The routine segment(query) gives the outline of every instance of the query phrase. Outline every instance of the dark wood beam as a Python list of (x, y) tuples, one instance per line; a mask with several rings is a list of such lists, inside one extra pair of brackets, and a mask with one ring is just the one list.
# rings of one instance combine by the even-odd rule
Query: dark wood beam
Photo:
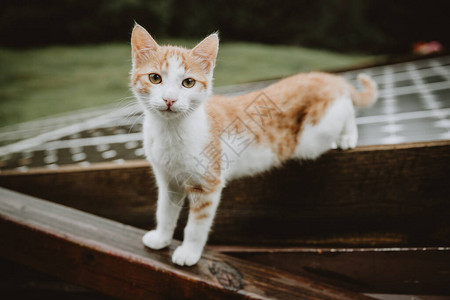
[[(332, 150), (315, 161), (298, 162), (292, 161), (280, 168), (259, 176), (233, 181), (225, 188), (209, 244), (268, 246), (339, 246), (350, 247), (385, 246), (450, 246), (450, 185), (448, 181), (450, 173), (450, 141), (429, 142), (357, 147), (350, 151)], [(134, 161), (119, 165), (110, 163), (94, 165), (90, 167), (64, 167), (56, 170), (36, 169), (23, 173), (16, 171), (5, 171), (0, 173), (0, 186), (15, 190), (143, 228), (153, 228), (156, 199), (156, 188), (148, 163), (144, 161)], [(180, 224), (176, 236), (182, 238), (182, 227)]]
[(367, 297), (323, 284), (295, 275), (208, 250), (196, 266), (187, 268), (174, 266), (170, 260), (170, 255), (179, 243), (174, 242), (168, 250), (152, 251), (145, 248), (140, 242), (144, 231), (80, 211), (0, 188), (0, 238), (2, 242), (0, 253), (2, 257), (24, 264), (41, 271), (121, 299), (240, 299), (244, 298), (257, 299), (277, 298), (282, 299), (370, 299)]

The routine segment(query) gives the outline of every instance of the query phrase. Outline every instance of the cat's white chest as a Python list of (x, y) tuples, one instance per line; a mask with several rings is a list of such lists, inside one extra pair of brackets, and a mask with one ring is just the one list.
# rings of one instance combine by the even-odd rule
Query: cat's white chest
[(166, 170), (170, 172), (177, 169), (185, 169), (187, 162), (189, 156), (183, 144), (178, 141), (171, 141), (165, 140), (158, 138), (153, 138), (150, 136), (144, 136), (144, 140), (148, 138), (148, 142), (143, 142), (148, 145), (146, 147), (146, 154), (147, 158), (151, 163), (152, 165), (157, 166)]
[(208, 139), (208, 130), (206, 124), (196, 124), (189, 123), (176, 128), (166, 128), (159, 126), (155, 126), (154, 122), (147, 120), (144, 123), (144, 148), (147, 158), (152, 165), (165, 173), (170, 177), (175, 177), (181, 173), (197, 174), (201, 173), (202, 168), (197, 159), (201, 154)]

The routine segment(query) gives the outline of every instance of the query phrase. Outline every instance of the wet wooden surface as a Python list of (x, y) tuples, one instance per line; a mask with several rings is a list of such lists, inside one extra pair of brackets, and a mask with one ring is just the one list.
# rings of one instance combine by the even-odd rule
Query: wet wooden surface
[[(351, 290), (369, 294), (378, 299), (414, 299), (433, 300), (448, 299), (450, 295), (449, 250), (440, 250), (435, 248), (405, 249), (345, 249), (301, 248), (297, 249), (287, 248), (259, 248), (214, 246), (214, 249), (230, 255), (272, 266), (312, 278)], [(14, 295), (15, 299), (26, 299), (30, 300), (45, 299), (64, 299), (77, 300), (100, 299), (108, 300), (113, 298), (34, 270), (22, 265), (0, 258), (0, 267), (2, 274), (0, 284), (0, 293)]]
[(450, 297), (450, 247), (444, 248), (321, 248), (271, 248), (228, 246), (212, 246), (214, 250), (247, 260), (273, 266), (297, 274), (363, 293), (421, 295), (437, 295)]
[(211, 251), (206, 251), (198, 265), (189, 268), (173, 266), (169, 257), (178, 243), (174, 242), (168, 250), (154, 251), (144, 248), (140, 239), (145, 231), (52, 203), (6, 190), (0, 188), (0, 237), (2, 241), (1, 256), (74, 283), (97, 290), (103, 293), (122, 299), (209, 299), (224, 298), (229, 299), (242, 298), (317, 299), (368, 299), (368, 297), (336, 288), (303, 277)]
[[(300, 163), (293, 161), (281, 168), (260, 176), (233, 181), (225, 189), (210, 238), (209, 243), (218, 245), (283, 246), (338, 246), (349, 247), (384, 246), (450, 246), (450, 187), (448, 180), (450, 173), (450, 141), (357, 147), (350, 151), (333, 150), (317, 160)], [(61, 168), (57, 170), (36, 169), (25, 172), (9, 171), (0, 173), (0, 186), (5, 187), (142, 228), (152, 228), (156, 203), (156, 188), (148, 163), (144, 161), (134, 161), (118, 166), (114, 164), (97, 164), (86, 168), (78, 166)], [(175, 237), (181, 238), (185, 217), (183, 214)]]

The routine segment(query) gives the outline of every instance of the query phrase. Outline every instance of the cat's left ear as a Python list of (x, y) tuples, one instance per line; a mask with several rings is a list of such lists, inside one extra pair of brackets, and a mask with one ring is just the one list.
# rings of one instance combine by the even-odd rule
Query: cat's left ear
[(218, 51), (219, 39), (217, 33), (213, 33), (207, 37), (191, 50), (193, 54), (201, 59), (204, 70), (205, 69), (206, 73), (210, 73), (214, 68), (217, 55)]

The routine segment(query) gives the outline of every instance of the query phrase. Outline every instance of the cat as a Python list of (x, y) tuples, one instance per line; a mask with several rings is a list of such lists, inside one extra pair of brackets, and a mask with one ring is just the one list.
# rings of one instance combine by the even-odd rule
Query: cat
[(183, 202), (188, 198), (190, 210), (182, 244), (176, 248), (172, 256), (172, 263), (182, 266), (191, 266), (198, 262), (202, 254), (220, 199), (222, 188), (232, 179), (256, 174), (281, 165), (288, 159), (314, 159), (331, 148), (333, 143), (343, 150), (356, 147), (358, 135), (355, 120), (354, 106), (363, 107), (372, 105), (377, 100), (377, 85), (368, 75), (360, 74), (358, 78), (364, 89), (360, 92), (343, 78), (332, 74), (316, 72), (295, 75), (281, 80), (261, 90), (232, 97), (212, 96), (213, 72), (218, 51), (219, 39), (216, 33), (210, 35), (192, 49), (170, 46), (160, 46), (142, 26), (136, 24), (131, 37), (132, 53), (131, 89), (144, 110), (143, 139), (145, 154), (152, 167), (158, 188), (158, 195), (156, 216), (157, 226), (142, 237), (145, 246), (154, 249), (161, 249), (170, 245)]

